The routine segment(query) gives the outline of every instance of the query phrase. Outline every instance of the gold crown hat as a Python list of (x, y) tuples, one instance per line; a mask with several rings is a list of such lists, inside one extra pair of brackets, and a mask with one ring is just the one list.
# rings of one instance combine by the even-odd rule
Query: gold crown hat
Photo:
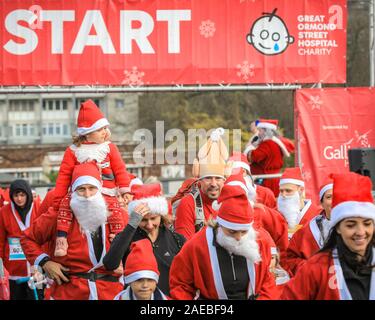
[(192, 172), (194, 177), (201, 179), (208, 176), (213, 176), (226, 178), (226, 177), (230, 176), (232, 168), (232, 161), (228, 162), (227, 161), (229, 154), (225, 144), (221, 137), (225, 132), (223, 128), (216, 128), (211, 134), (209, 138), (205, 144), (201, 147), (198, 153), (198, 157), (194, 159)]

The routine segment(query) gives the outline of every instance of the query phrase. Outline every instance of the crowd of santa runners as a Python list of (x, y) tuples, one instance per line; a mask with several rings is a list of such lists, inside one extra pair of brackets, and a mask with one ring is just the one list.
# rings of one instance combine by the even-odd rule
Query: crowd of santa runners
[[(298, 167), (284, 168), (284, 159), (294, 152), (294, 143), (278, 134), (278, 120), (260, 119), (252, 124), (253, 136), (242, 153), (229, 154), (222, 138), (223, 128), (215, 129), (200, 149), (194, 162), (191, 177), (184, 181), (176, 194), (172, 198), (164, 196), (161, 182), (143, 183), (141, 179), (129, 173), (118, 149), (110, 139), (109, 123), (91, 99), (82, 103), (77, 120), (77, 132), (71, 145), (65, 151), (55, 186), (40, 200), (26, 180), (16, 179), (5, 189), (0, 189), (0, 299), (23, 300), (45, 299), (66, 300), (192, 300), (196, 299), (285, 300), (375, 300), (375, 269), (374, 234), (375, 208), (370, 177), (348, 172), (328, 175), (314, 197), (315, 201), (306, 196), (307, 183)], [(280, 173), (281, 177), (265, 178), (254, 182), (253, 175), (275, 175)]]

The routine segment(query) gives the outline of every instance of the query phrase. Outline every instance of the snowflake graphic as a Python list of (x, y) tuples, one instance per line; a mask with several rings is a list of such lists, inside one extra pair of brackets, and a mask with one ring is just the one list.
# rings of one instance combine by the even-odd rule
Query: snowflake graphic
[(124, 72), (125, 78), (122, 82), (123, 85), (137, 86), (141, 86), (144, 84), (142, 80), (142, 79), (145, 74), (144, 72), (139, 71), (137, 67), (135, 66), (133, 66), (131, 70), (132, 71), (125, 70)]
[(206, 38), (209, 38), (214, 36), (214, 34), (216, 31), (215, 23), (209, 20), (204, 20), (206, 21), (202, 21), (200, 27), (199, 25), (200, 33), (200, 34)]
[(300, 143), (301, 144), (306, 144), (306, 139), (303, 137), (302, 137), (299, 139)]
[(303, 175), (305, 180), (308, 181), (310, 181), (312, 177), (312, 175), (310, 170), (306, 170)]
[(368, 134), (373, 130), (370, 130), (364, 134), (361, 135), (356, 129), (355, 132), (355, 133), (357, 141), (358, 142), (360, 143), (362, 147), (366, 148), (370, 148), (372, 146), (369, 143), (368, 138)]
[(320, 100), (320, 96), (310, 96), (310, 101), (308, 103), (312, 106), (312, 110), (316, 109), (320, 110), (320, 108), (323, 102)]
[(247, 80), (255, 75), (254, 68), (255, 67), (254, 64), (249, 64), (249, 62), (247, 61), (243, 61), (242, 64), (238, 64), (236, 68), (240, 70), (236, 73), (239, 77), (243, 77), (241, 78), (246, 81)]

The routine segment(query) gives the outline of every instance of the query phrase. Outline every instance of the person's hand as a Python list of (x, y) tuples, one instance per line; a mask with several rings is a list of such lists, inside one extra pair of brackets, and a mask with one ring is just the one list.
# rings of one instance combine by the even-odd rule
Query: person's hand
[(43, 269), (49, 278), (55, 281), (60, 285), (64, 282), (69, 282), (69, 279), (64, 275), (63, 271), (69, 271), (69, 269), (56, 262), (52, 261), (48, 261), (44, 264)]
[(151, 212), (150, 209), (146, 203), (143, 203), (139, 204), (136, 208), (135, 206), (134, 212), (143, 217)]
[(131, 200), (132, 202), (133, 196), (133, 195), (129, 193), (124, 193), (123, 195), (122, 193), (122, 198), (126, 206)]

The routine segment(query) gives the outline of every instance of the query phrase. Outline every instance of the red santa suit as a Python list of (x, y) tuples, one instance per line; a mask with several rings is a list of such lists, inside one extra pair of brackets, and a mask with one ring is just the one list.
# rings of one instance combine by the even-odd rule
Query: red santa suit
[(241, 173), (240, 174), (232, 175), (226, 180), (225, 185), (234, 186), (240, 186), (247, 195), (249, 201), (253, 207), (254, 223), (257, 228), (262, 227), (269, 233), (277, 247), (279, 248), (281, 260), (284, 260), (286, 254), (286, 250), (288, 246), (288, 226), (283, 216), (279, 212), (268, 207), (264, 205), (256, 203), (254, 204), (251, 199), (254, 195), (254, 189), (244, 177)]
[(3, 190), (1, 195), (0, 196), (0, 208), (8, 204), (9, 204), (10, 200), (9, 192), (9, 188), (8, 188), (4, 190)]
[[(69, 282), (59, 285), (55, 282), (50, 289), (50, 293), (51, 299), (66, 300), (112, 300), (123, 288), (123, 284), (120, 280), (119, 276), (105, 270), (102, 263), (103, 258), (110, 246), (108, 224), (102, 224), (102, 228), (103, 250), (100, 261), (97, 261), (94, 250), (93, 242), (89, 233), (80, 230), (80, 226), (75, 217), (72, 222), (71, 231), (68, 235), (69, 248), (66, 256), (60, 257), (54, 257), (52, 252), (46, 252), (42, 246), (46, 243), (51, 243), (49, 247), (54, 249), (55, 245), (56, 225), (58, 213), (53, 208), (49, 208), (48, 212), (42, 215), (30, 228), (25, 231), (25, 235), (21, 240), (22, 246), (29, 262), (37, 266), (41, 260), (46, 256), (50, 256), (52, 260), (68, 268), (71, 275)], [(99, 280), (93, 281), (72, 275), (78, 273), (89, 273), (94, 272), (101, 275), (111, 276), (111, 281)]]
[[(375, 300), (375, 268), (372, 268), (371, 277), (363, 278), (363, 275), (356, 267), (352, 268), (347, 263), (342, 266), (340, 261), (342, 256), (348, 255), (347, 250), (352, 251), (350, 247), (342, 248), (345, 244), (336, 240), (336, 244), (331, 249), (327, 249), (312, 256), (299, 268), (295, 276), (286, 286), (282, 295), (282, 299), (321, 300), (352, 300), (352, 294), (354, 294), (356, 299), (365, 299), (367, 294), (369, 294), (369, 300)], [(333, 186), (332, 209), (330, 217), (330, 230), (334, 229), (340, 223), (345, 219), (357, 218), (370, 219), (375, 223), (375, 208), (374, 201), (371, 190), (372, 186), (370, 178), (352, 172), (341, 174), (332, 174), (333, 182)], [(375, 263), (375, 249), (372, 242), (367, 244), (366, 252), (370, 248), (372, 256), (367, 254), (363, 257), (370, 260), (365, 261), (367, 266), (373, 266)], [(370, 283), (353, 286), (354, 272), (357, 277), (361, 277), (369, 282)], [(347, 284), (345, 280), (344, 273), (346, 269), (351, 269), (349, 276), (352, 281)], [(335, 238), (342, 236), (336, 233)], [(369, 285), (369, 290), (363, 289)], [(348, 284), (352, 291), (348, 290)], [(331, 243), (329, 239), (326, 243)], [(360, 234), (356, 233), (353, 237)]]
[(285, 220), (279, 212), (270, 208), (263, 206), (254, 206), (254, 217), (255, 223), (262, 227), (269, 233), (276, 245), (279, 250), (280, 254), (280, 260), (282, 265), (284, 266), (285, 259), (286, 255), (286, 251), (288, 247), (288, 226)]
[[(275, 174), (280, 173), (281, 169), (283, 166), (283, 156), (282, 152), (280, 148), (274, 141), (270, 140), (266, 140), (259, 144), (259, 145), (256, 149), (251, 152), (251, 159), (249, 160), (251, 164), (251, 171), (253, 175), (268, 174)], [(268, 188), (272, 190), (275, 196), (277, 197), (279, 192), (279, 178), (274, 178), (272, 179), (264, 179), (263, 186)]]
[[(112, 213), (108, 221), (112, 233), (117, 234), (125, 227), (122, 223), (122, 213), (118, 202), (116, 198), (117, 192), (124, 193), (129, 190), (130, 176), (126, 170), (126, 166), (116, 145), (108, 141), (99, 144), (95, 143), (87, 142), (82, 143), (79, 147), (73, 144), (66, 149), (60, 168), (54, 193), (54, 207), (57, 211), (61, 201), (66, 194), (71, 183), (73, 169), (78, 164), (90, 161), (95, 161), (101, 170), (102, 181), (102, 192), (106, 197), (109, 209)], [(81, 137), (109, 125), (109, 123), (92, 100), (82, 103), (79, 113), (77, 123), (77, 132)], [(71, 215), (65, 213), (67, 211), (62, 211), (59, 216), (58, 223), (58, 231), (68, 232), (70, 227)]]
[[(270, 248), (269, 241), (261, 230), (256, 236), (252, 225), (253, 219), (253, 212), (245, 191), (237, 185), (231, 185), (225, 184), (215, 206), (219, 207), (216, 220), (219, 225), (218, 232), (224, 227), (231, 230), (248, 230), (248, 234), (257, 242), (259, 248), (254, 250), (247, 258), (240, 252), (231, 255), (228, 250), (220, 246), (214, 229), (210, 226), (203, 229), (184, 245), (179, 254), (174, 258), (170, 271), (170, 296), (175, 299), (193, 299), (196, 295), (205, 299), (228, 299), (227, 288), (231, 293), (231, 297), (244, 295), (251, 299), (272, 299), (277, 297), (277, 291), (275, 287), (275, 281), (269, 271), (270, 261)], [(228, 261), (232, 264), (233, 277), (223, 277), (221, 271), (230, 268)], [(237, 283), (234, 289), (234, 283), (240, 279), (248, 279), (249, 283), (242, 283), (243, 287), (239, 288)], [(247, 247), (247, 252), (251, 253)]]
[[(176, 210), (175, 231), (182, 235), (188, 240), (192, 238), (196, 231), (195, 230), (196, 210), (195, 201), (192, 194), (188, 194), (182, 198)], [(206, 221), (211, 217), (216, 219), (217, 213), (212, 207), (213, 200), (209, 198), (199, 189), (200, 194), (201, 196), (204, 215)]]
[(306, 261), (310, 257), (317, 252), (323, 247), (324, 241), (323, 239), (324, 237), (318, 225), (317, 220), (320, 220), (324, 229), (323, 220), (328, 221), (324, 214), (313, 217), (306, 225), (296, 232), (294, 234), (289, 243), (289, 245), (286, 253), (285, 266), (287, 270), (291, 275), (295, 275), (297, 271)]
[[(307, 260), (299, 269), (295, 276), (287, 283), (281, 296), (281, 300), (352, 300), (352, 298), (345, 281), (339, 259), (333, 257), (337, 257), (337, 251), (335, 248), (334, 251), (322, 252), (314, 255)], [(370, 300), (375, 300), (375, 271), (373, 269), (371, 279)], [(373, 248), (373, 259), (372, 264), (375, 264), (375, 251)]]
[(268, 188), (260, 185), (256, 185), (256, 202), (259, 203), (260, 203), (272, 209), (277, 209), (277, 204), (275, 196), (271, 189)]
[[(212, 244), (213, 238), (213, 228), (207, 227), (202, 230), (191, 240), (186, 243), (177, 256), (173, 260), (170, 273), (170, 295), (172, 299), (185, 300), (193, 300), (199, 290), (200, 296), (206, 299), (227, 299), (226, 294), (223, 286), (215, 248)], [(254, 264), (248, 261), (248, 270), (250, 281), (248, 288), (248, 297), (252, 293), (259, 295), (259, 300), (276, 299), (278, 295), (273, 277), (269, 271), (269, 265), (270, 261), (269, 258), (257, 264)], [(270, 248), (268, 243), (263, 239), (258, 239), (259, 249), (262, 257), (270, 256)]]
[(9, 279), (14, 280), (25, 277), (31, 276), (31, 272), (30, 265), (26, 258), (21, 246), (20, 240), (23, 236), (23, 232), (34, 222), (39, 215), (37, 206), (34, 202), (26, 216), (25, 223), (23, 223), (19, 214), (16, 210), (12, 201), (8, 204), (0, 209), (0, 258), (2, 258), (5, 266), (9, 273)]
[[(280, 173), (281, 169), (283, 166), (283, 156), (289, 157), (290, 153), (294, 151), (294, 145), (290, 143), (290, 141), (281, 137), (280, 139), (275, 136), (271, 138), (267, 138), (260, 142), (260, 143), (255, 149), (251, 146), (247, 148), (244, 152), (248, 157), (251, 165), (251, 171), (253, 175), (264, 174), (275, 174)], [(278, 120), (264, 119), (260, 119), (256, 122), (258, 128), (277, 130)], [(279, 195), (279, 178), (273, 178), (271, 179), (264, 179), (263, 186), (271, 189), (276, 197)]]

